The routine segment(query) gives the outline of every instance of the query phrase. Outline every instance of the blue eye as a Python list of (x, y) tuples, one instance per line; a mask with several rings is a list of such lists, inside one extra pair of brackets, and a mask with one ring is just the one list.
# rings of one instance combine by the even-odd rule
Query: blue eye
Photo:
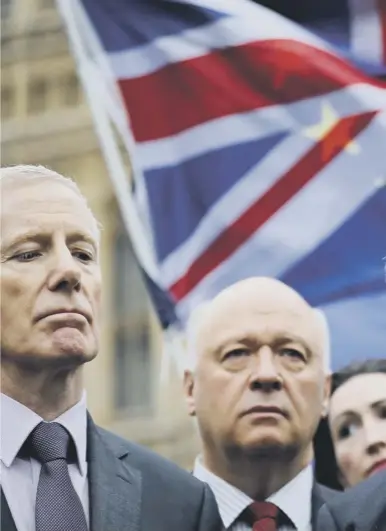
[(238, 348), (230, 351), (225, 354), (224, 359), (234, 358), (238, 358), (243, 356), (248, 355), (248, 350), (243, 348)]
[(295, 349), (291, 348), (285, 348), (280, 351), (281, 356), (285, 356), (293, 359), (297, 359), (302, 361), (306, 361), (306, 359), (304, 355), (299, 351)]
[(81, 261), (86, 262), (93, 260), (93, 256), (89, 253), (84, 251), (77, 251), (73, 252), (73, 255), (81, 260)]
[(19, 261), (22, 262), (27, 262), (31, 261), (40, 256), (41, 256), (41, 253), (37, 251), (26, 251), (15, 256), (14, 258)]
[(346, 423), (348, 424), (344, 424), (339, 428), (338, 433), (338, 438), (341, 439), (346, 439), (352, 436), (357, 432), (358, 428), (358, 426), (352, 423)]
[(384, 419), (386, 419), (386, 405), (383, 405), (383, 406), (379, 408), (379, 410), (378, 415), (379, 413), (379, 418)]

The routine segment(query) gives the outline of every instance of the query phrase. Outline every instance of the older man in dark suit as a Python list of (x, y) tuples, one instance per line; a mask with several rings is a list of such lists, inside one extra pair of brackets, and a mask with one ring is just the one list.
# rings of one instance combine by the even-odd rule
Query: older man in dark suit
[(1, 530), (7, 531), (219, 531), (221, 525), (213, 496), (208, 487), (175, 465), (145, 449), (128, 442), (95, 426), (87, 410), (83, 388), (82, 367), (98, 353), (101, 286), (99, 255), (99, 228), (83, 197), (73, 182), (45, 168), (21, 166), (1, 169), (1, 387)]
[(202, 452), (196, 461), (194, 474), (211, 486), (217, 501), (224, 528), (231, 531), (253, 531), (263, 529), (286, 531), (293, 529), (310, 531), (314, 529), (318, 512), (322, 505), (340, 494), (317, 484), (314, 480), (312, 462), (313, 454), (312, 439), (321, 416), (326, 412), (329, 393), (329, 351), (327, 327), (322, 315), (309, 306), (301, 296), (288, 286), (272, 278), (248, 278), (229, 287), (194, 312), (189, 327), (189, 366), (185, 373), (185, 391), (190, 414), (196, 417), (201, 439)]

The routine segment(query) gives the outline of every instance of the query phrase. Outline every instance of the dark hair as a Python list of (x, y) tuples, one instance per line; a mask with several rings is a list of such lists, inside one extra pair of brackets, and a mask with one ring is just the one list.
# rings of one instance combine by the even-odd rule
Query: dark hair
[(381, 373), (386, 373), (386, 358), (382, 359), (371, 359), (363, 361), (358, 362), (354, 362), (337, 372), (333, 374), (332, 379), (332, 384), (331, 395), (342, 385), (346, 382), (353, 377), (360, 375), (366, 374)]
[[(327, 419), (323, 418), (319, 424), (314, 440), (315, 468), (315, 477), (318, 482), (328, 487), (338, 490), (342, 490), (342, 486), (339, 481), (339, 469), (336, 461), (334, 449), (330, 431)], [(343, 368), (332, 375), (331, 397), (337, 389), (353, 377), (365, 374), (386, 373), (386, 358), (381, 359), (371, 359), (352, 363)]]

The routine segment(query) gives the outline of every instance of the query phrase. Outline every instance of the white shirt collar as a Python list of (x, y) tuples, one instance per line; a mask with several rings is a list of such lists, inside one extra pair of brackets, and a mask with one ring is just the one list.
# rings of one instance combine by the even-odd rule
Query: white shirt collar
[[(43, 419), (27, 407), (2, 393), (1, 396), (1, 460), (6, 467), (10, 467), (26, 439), (32, 431)], [(67, 429), (73, 438), (77, 453), (79, 470), (83, 477), (87, 471), (86, 463), (87, 429), (86, 392), (84, 392), (80, 401), (71, 408), (54, 420)]]
[(200, 456), (196, 458), (194, 469), (194, 476), (209, 485), (216, 499), (220, 515), (225, 529), (228, 529), (240, 515), (253, 501), (250, 497), (237, 488), (231, 485), (221, 478), (209, 471), (202, 463)]
[[(269, 497), (267, 501), (271, 502), (278, 506), (292, 521), (298, 530), (307, 529), (311, 521), (311, 507), (313, 480), (313, 476), (312, 465), (309, 465), (300, 472), (297, 476), (278, 491)], [(254, 500), (238, 489), (221, 478), (215, 475), (204, 466), (200, 457), (195, 460), (194, 476), (206, 483), (210, 486), (216, 499), (220, 515), (225, 529), (229, 529), (235, 521), (240, 515)]]
[(310, 464), (289, 482), (278, 491), (269, 497), (267, 501), (271, 502), (278, 506), (292, 521), (298, 530), (306, 529), (311, 524), (312, 506), (312, 492), (314, 479), (312, 465)]

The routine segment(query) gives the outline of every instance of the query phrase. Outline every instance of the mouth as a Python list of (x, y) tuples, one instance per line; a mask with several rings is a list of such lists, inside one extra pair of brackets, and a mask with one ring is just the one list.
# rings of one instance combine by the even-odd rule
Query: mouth
[(262, 417), (266, 417), (281, 416), (287, 418), (287, 416), (286, 412), (282, 409), (275, 406), (255, 406), (243, 412), (242, 416), (253, 415), (259, 416)]
[(382, 460), (377, 462), (369, 468), (366, 474), (366, 476), (369, 476), (377, 472), (382, 470), (386, 470), (386, 459)]
[(91, 323), (91, 317), (88, 313), (81, 310), (75, 309), (58, 309), (40, 314), (36, 320), (39, 321), (46, 318), (58, 316), (58, 317), (63, 316), (63, 318), (67, 317), (78, 318), (80, 316), (87, 320), (88, 323)]

